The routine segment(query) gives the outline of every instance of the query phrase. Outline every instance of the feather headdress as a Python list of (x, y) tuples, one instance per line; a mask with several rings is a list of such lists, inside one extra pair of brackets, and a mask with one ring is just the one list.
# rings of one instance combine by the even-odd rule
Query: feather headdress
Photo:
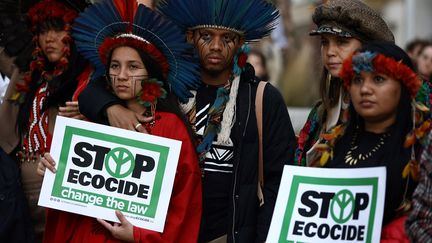
[(67, 20), (63, 22), (71, 23), (73, 19), (71, 16), (75, 13), (81, 11), (90, 4), (88, 0), (47, 0), (43, 1), (35, 0), (22, 0), (18, 1), (14, 0), (0, 0), (0, 46), (5, 48), (6, 53), (12, 57), (16, 57), (14, 62), (22, 72), (28, 71), (30, 62), (32, 59), (32, 53), (35, 47), (33, 40), (34, 32), (30, 31), (34, 29), (35, 25), (45, 19), (61, 16), (61, 19)]
[(256, 41), (270, 34), (276, 23), (279, 13), (273, 4), (265, 0), (162, 0), (158, 6), (159, 11), (173, 20), (184, 30), (190, 30), (202, 28), (212, 28), (229, 30), (239, 34), (244, 37), (246, 42)]
[(393, 57), (384, 55), (383, 54), (366, 50), (366, 51), (354, 53), (351, 57), (344, 61), (340, 76), (344, 82), (345, 87), (348, 88), (351, 84), (353, 77), (361, 72), (374, 72), (387, 75), (402, 82), (409, 92), (412, 98), (415, 97), (421, 85), (421, 81), (415, 72), (401, 60), (395, 60)]
[(78, 49), (94, 66), (96, 70), (96, 75), (101, 75), (105, 73), (105, 65), (106, 59), (111, 51), (116, 47), (123, 45), (128, 45), (141, 49), (147, 53), (161, 65), (164, 74), (170, 87), (183, 103), (192, 95), (189, 90), (197, 88), (200, 84), (197, 59), (191, 55), (192, 46), (185, 41), (184, 35), (177, 26), (163, 16), (158, 13), (153, 11), (142, 4), (138, 5), (135, 0), (107, 0), (98, 2), (88, 8), (75, 20), (75, 24), (73, 28), (73, 35)]

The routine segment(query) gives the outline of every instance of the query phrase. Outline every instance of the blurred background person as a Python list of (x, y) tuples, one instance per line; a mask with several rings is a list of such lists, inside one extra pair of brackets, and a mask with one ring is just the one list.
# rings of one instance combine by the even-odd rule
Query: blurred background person
[(418, 72), (422, 79), (428, 82), (429, 83), (431, 82), (432, 70), (432, 42), (429, 42), (422, 47), (419, 52), (417, 60), (417, 64)]
[(251, 49), (248, 55), (247, 63), (248, 61), (254, 68), (255, 72), (255, 76), (262, 81), (269, 81), (270, 79), (268, 72), (266, 58), (262, 52), (260, 50), (256, 49)]
[(431, 81), (432, 73), (432, 42), (430, 42), (426, 44), (419, 50), (419, 54), (417, 58), (417, 71), (420, 77), (423, 81), (423, 86), (427, 86), (426, 87), (422, 87), (421, 91), (419, 91), (419, 95), (423, 96), (423, 102), (427, 107), (431, 108), (432, 100), (432, 79)]
[(424, 46), (428, 44), (428, 41), (424, 39), (415, 39), (407, 43), (405, 50), (411, 59), (417, 71), (417, 59), (421, 50)]

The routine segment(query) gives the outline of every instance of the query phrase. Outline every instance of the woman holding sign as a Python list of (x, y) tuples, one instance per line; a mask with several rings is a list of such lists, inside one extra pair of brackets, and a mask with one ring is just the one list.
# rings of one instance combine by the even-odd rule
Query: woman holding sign
[[(143, 126), (149, 134), (182, 141), (181, 150), (163, 234), (133, 226), (120, 211), (115, 211), (120, 223), (111, 224), (103, 220), (54, 210), (48, 212), (44, 242), (117, 242), (121, 241), (136, 242), (197, 242), (201, 213), (201, 176), (190, 130), (184, 121), (177, 104), (177, 97), (187, 97), (189, 93), (188, 88), (192, 88), (199, 83), (196, 60), (191, 56), (185, 56), (189, 46), (185, 41), (180, 31), (170, 22), (143, 5), (138, 6), (135, 0), (105, 0), (94, 4), (78, 17), (73, 30), (78, 49), (95, 65), (96, 73), (107, 75), (96, 81), (103, 84), (122, 100), (129, 109), (152, 118), (150, 122), (136, 124), (137, 127)], [(55, 172), (54, 160), (46, 153), (37, 171), (43, 176), (46, 168)]]
[[(382, 240), (392, 238), (394, 232), (403, 232), (403, 225), (406, 213), (410, 210), (410, 202), (413, 189), (415, 185), (414, 178), (417, 173), (416, 152), (415, 140), (421, 137), (429, 127), (428, 121), (422, 123), (422, 111), (426, 111), (423, 106), (415, 103), (414, 99), (420, 87), (421, 83), (413, 69), (411, 61), (406, 53), (395, 44), (384, 42), (369, 43), (358, 51), (350, 58), (345, 61), (340, 75), (351, 98), (351, 103), (349, 108), (351, 120), (333, 128), (329, 132), (321, 136), (327, 143), (320, 146), (322, 153), (320, 162), (321, 166), (332, 168), (356, 168), (380, 166), (385, 166), (387, 171), (387, 180), (384, 210)], [(407, 241), (406, 235), (402, 233), (400, 237)]]

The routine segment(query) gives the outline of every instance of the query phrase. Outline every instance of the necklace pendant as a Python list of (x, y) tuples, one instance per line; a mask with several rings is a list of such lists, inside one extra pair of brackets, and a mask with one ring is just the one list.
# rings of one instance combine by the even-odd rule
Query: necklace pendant
[(351, 166), (352, 165), (356, 165), (358, 161), (357, 159), (353, 159)]
[(348, 154), (345, 158), (345, 163), (350, 164), (351, 166), (353, 158), (349, 155)]

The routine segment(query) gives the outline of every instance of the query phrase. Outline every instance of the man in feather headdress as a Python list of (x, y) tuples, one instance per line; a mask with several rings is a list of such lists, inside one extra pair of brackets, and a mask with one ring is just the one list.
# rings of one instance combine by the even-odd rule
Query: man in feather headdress
[[(197, 147), (203, 178), (203, 212), (200, 236), (200, 242), (208, 242), (216, 240), (232, 242), (262, 242), (266, 240), (284, 164), (292, 164), (295, 146), (295, 138), (290, 119), (284, 102), (279, 92), (268, 83), (265, 87), (262, 98), (257, 101), (263, 105), (262, 114), (258, 115), (262, 117), (263, 169), (259, 169), (259, 139), (255, 109), (255, 101), (259, 80), (255, 77), (253, 67), (246, 63), (248, 47), (245, 43), (258, 40), (271, 33), (279, 14), (273, 5), (263, 0), (171, 0), (161, 2), (158, 9), (180, 26), (200, 57), (202, 85), (190, 99), (181, 100), (183, 109), (195, 131), (199, 142)], [(107, 119), (113, 125), (133, 130), (141, 116), (124, 110), (114, 98), (109, 98), (104, 90), (90, 85), (80, 96), (80, 111), (94, 120)], [(93, 97), (99, 97), (95, 103)]]
[[(202, 162), (203, 178), (203, 214), (200, 241), (207, 242), (221, 239), (230, 242), (264, 242), (269, 228), (283, 165), (292, 163), (295, 144), (295, 139), (287, 109), (279, 92), (269, 84), (265, 85), (262, 101), (262, 124), (263, 144), (259, 145), (254, 103), (256, 98), (259, 80), (254, 76), (254, 70), (246, 61), (248, 50), (247, 42), (257, 41), (268, 35), (275, 26), (278, 12), (272, 4), (262, 0), (245, 1), (215, 0), (165, 0), (159, 6), (159, 10), (171, 18), (183, 28), (189, 41), (193, 43), (200, 57), (202, 81), (205, 85), (198, 89), (196, 95), (183, 107), (196, 129), (200, 143), (197, 148)], [(258, 149), (263, 145), (263, 170), (259, 168), (259, 156)]]

